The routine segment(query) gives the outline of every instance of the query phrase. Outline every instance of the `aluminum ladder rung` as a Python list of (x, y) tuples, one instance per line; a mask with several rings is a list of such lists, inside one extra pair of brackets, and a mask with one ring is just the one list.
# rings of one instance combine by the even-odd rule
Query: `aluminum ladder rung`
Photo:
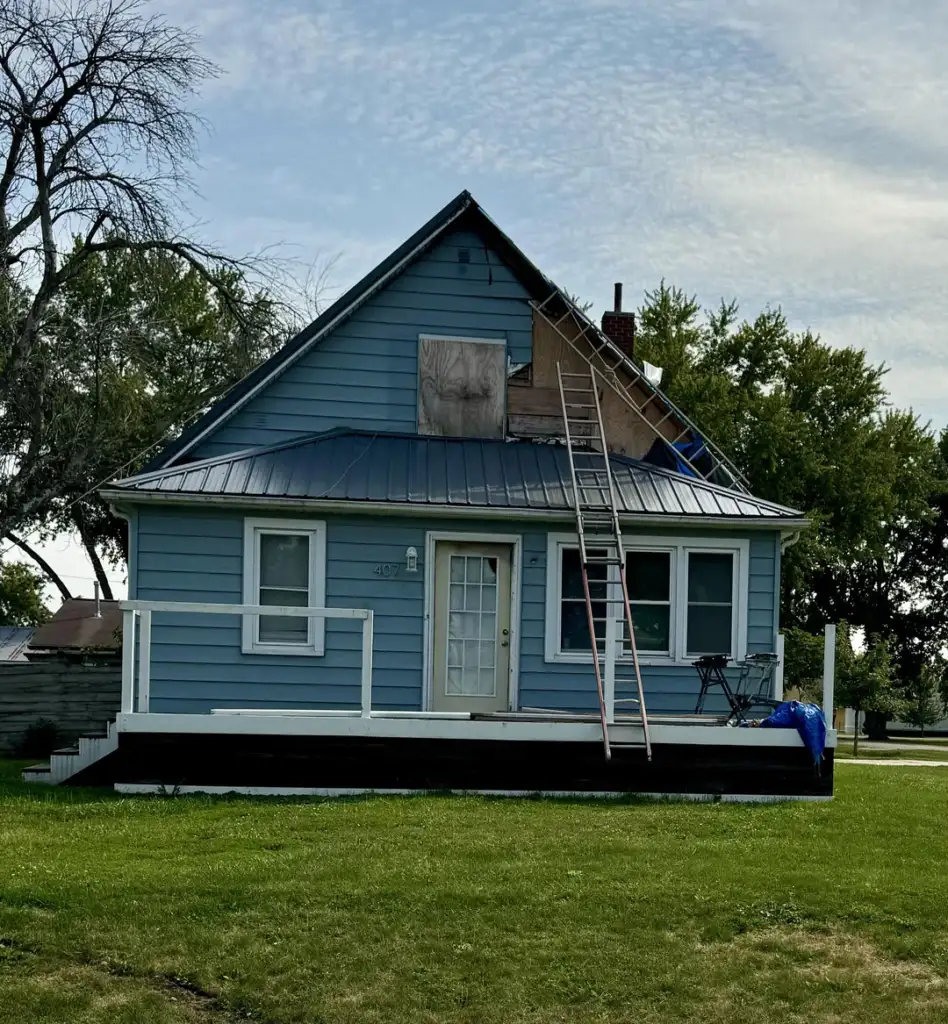
[[(589, 386), (583, 393), (591, 399), (590, 404), (567, 400), (565, 380), (587, 378), (586, 374), (564, 372), (557, 362), (557, 375), (578, 539), (584, 599), (602, 728), (604, 752), (607, 761), (611, 758), (609, 727), (614, 718), (615, 686), (625, 682), (616, 679), (616, 643), (609, 638), (609, 625), (616, 622), (611, 608), (618, 602), (607, 590), (603, 597), (596, 596), (596, 603), (605, 603), (606, 615), (596, 615), (591, 584), (611, 583), (612, 573), (605, 574), (605, 579), (590, 578), (590, 569), (616, 567), (621, 585), (625, 627), (630, 640), (638, 697), (637, 702), (647, 756), (651, 760), (651, 741), (625, 572), (625, 561), (613, 477), (596, 380), (597, 370), (590, 364), (588, 376)], [(574, 444), (574, 436), (579, 440), (598, 441), (598, 450), (581, 448)], [(573, 415), (579, 409), (594, 409), (595, 417), (580, 419)], [(603, 678), (612, 685), (607, 701)], [(598, 636), (599, 626), (604, 626), (606, 636)], [(595, 461), (596, 465), (585, 464), (586, 459)]]
[[(719, 472), (725, 474), (734, 489), (748, 493), (749, 488), (745, 477), (713, 442), (645, 376), (644, 372), (622, 353), (608, 337), (584, 314), (568, 303), (566, 312), (556, 320), (549, 310), (563, 301), (562, 295), (556, 290), (543, 301), (531, 303), (533, 310), (550, 325), (564, 343), (589, 365), (590, 374), (597, 373), (619, 396), (664, 445), (699, 479), (710, 480)], [(683, 453), (674, 448), (675, 443), (689, 434), (700, 441), (711, 465), (711, 470), (702, 471)], [(674, 442), (664, 435), (658, 427), (672, 416), (686, 427)], [(663, 403), (667, 411), (657, 424), (647, 417), (645, 410), (657, 400)], [(561, 391), (565, 386), (562, 380), (586, 378), (585, 374), (562, 370), (557, 366)], [(643, 403), (632, 397), (634, 386), (646, 390), (647, 398)], [(563, 329), (566, 321), (570, 321), (576, 330)], [(590, 377), (590, 383), (595, 387), (595, 377)], [(617, 372), (621, 367), (622, 379)]]

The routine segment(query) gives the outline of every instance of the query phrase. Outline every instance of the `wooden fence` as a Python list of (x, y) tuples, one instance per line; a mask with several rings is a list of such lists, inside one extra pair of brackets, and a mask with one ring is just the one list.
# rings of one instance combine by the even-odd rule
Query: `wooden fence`
[(80, 735), (104, 731), (106, 724), (117, 716), (121, 701), (121, 669), (119, 665), (85, 665), (54, 661), (0, 664), (0, 756), (9, 756), (17, 749), (27, 729), (40, 719), (55, 723), (63, 744), (74, 742)]

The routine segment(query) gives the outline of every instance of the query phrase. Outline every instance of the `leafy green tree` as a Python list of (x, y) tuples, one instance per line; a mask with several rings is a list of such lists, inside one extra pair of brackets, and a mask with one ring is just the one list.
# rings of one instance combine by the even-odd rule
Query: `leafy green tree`
[(864, 651), (858, 652), (853, 650), (849, 625), (844, 622), (838, 625), (836, 660), (836, 698), (839, 705), (853, 708), (855, 712), (854, 756), (858, 756), (858, 746), (861, 726), (860, 713), (873, 712), (890, 717), (897, 717), (903, 713), (905, 705), (903, 696), (895, 686), (895, 670), (887, 640), (876, 637), (868, 637)]
[(825, 623), (847, 620), (872, 635), (887, 636), (903, 679), (916, 678), (921, 664), (946, 642), (948, 623), (948, 579), (945, 554), (948, 537), (948, 440), (934, 436), (912, 413), (890, 408), (884, 384), (885, 367), (870, 364), (860, 349), (831, 347), (809, 332), (793, 333), (780, 309), (767, 309), (752, 320), (741, 320), (736, 302), (726, 303), (706, 314), (694, 297), (663, 282), (646, 296), (639, 314), (638, 357), (664, 367), (663, 386), (731, 457), (757, 495), (803, 510), (813, 524), (785, 554), (782, 564), (781, 619), (788, 625), (819, 635)]
[(44, 582), (42, 577), (28, 566), (22, 563), (9, 561), (0, 564), (0, 626), (36, 626), (47, 620), (51, 614), (45, 605), (42, 596)]
[[(245, 293), (246, 286), (237, 272), (231, 272), (225, 286), (231, 294), (239, 294), (244, 312), (239, 318), (220, 297), (220, 290), (182, 258), (162, 251), (139, 253), (115, 250), (88, 259), (58, 295), (51, 314), (59, 341), (55, 360), (46, 368), (46, 387), (54, 390), (60, 430), (69, 433), (69, 444), (47, 451), (47, 465), (61, 472), (64, 482), (55, 495), (36, 507), (32, 526), (45, 538), (64, 532), (77, 532), (90, 558), (105, 598), (112, 596), (103, 561), (119, 564), (127, 559), (125, 522), (114, 517), (93, 490), (121, 469), (126, 473), (139, 469), (156, 443), (181, 427), (227, 391), (279, 344), (286, 332), (277, 307), (265, 295)], [(83, 451), (82, 468), (68, 472), (67, 464), (78, 447)], [(0, 440), (10, 425), (0, 422)]]
[(805, 700), (818, 700), (822, 692), (823, 664), (825, 638), (795, 627), (789, 627), (783, 631), (785, 640), (785, 660), (784, 679), (785, 689), (797, 689)]
[(924, 728), (934, 725), (945, 718), (946, 710), (941, 691), (944, 677), (944, 666), (940, 664), (928, 664), (923, 667), (918, 678), (907, 687), (905, 705), (899, 719), (908, 724), (918, 727), (924, 736)]
[[(74, 0), (52, 3), (29, 0), (5, 0), (0, 6), (0, 483), (0, 536), (34, 521), (53, 503), (82, 492), (119, 448), (123, 457), (109, 462), (112, 470), (131, 453), (124, 445), (141, 437), (156, 440), (155, 429), (113, 429), (127, 417), (131, 425), (150, 419), (149, 428), (179, 424), (180, 406), (173, 415), (147, 395), (148, 382), (166, 371), (170, 404), (189, 378), (172, 347), (174, 331), (155, 329), (163, 319), (117, 343), (129, 320), (116, 305), (97, 307), (91, 289), (116, 256), (130, 272), (134, 258), (178, 261), (214, 293), (218, 317), (252, 321), (258, 307), (243, 275), (249, 265), (214, 250), (180, 229), (192, 218), (181, 200), (188, 194), (200, 120), (190, 108), (195, 91), (218, 70), (197, 51), (195, 36), (147, 10), (143, 0)], [(179, 301), (201, 303), (206, 297), (188, 275), (178, 273)], [(202, 398), (202, 366), (198, 366), (195, 399)], [(124, 349), (119, 359), (109, 361), (108, 347)]]

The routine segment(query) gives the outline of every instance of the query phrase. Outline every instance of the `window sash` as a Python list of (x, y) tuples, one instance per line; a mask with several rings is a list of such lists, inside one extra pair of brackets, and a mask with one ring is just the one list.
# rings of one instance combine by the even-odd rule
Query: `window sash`
[[(280, 599), (269, 603), (263, 599), (265, 594), (298, 594), (303, 595), (301, 607), (310, 606), (312, 551), (313, 537), (308, 531), (256, 528), (255, 533), (254, 581), (257, 604), (284, 604)], [(263, 538), (275, 536), (305, 538), (307, 543), (305, 549), (306, 587), (265, 585), (261, 581), (263, 577)], [(254, 618), (254, 642), (258, 645), (273, 645), (283, 647), (310, 647), (313, 641), (313, 622), (305, 617), (271, 616), (260, 615)], [(292, 606), (296, 605), (292, 600), (284, 603)], [(300, 626), (304, 630), (300, 636)]]
[[(311, 607), (323, 606), (325, 602), (325, 526), (322, 522), (294, 520), (254, 520), (247, 518), (244, 523), (244, 604)], [(263, 614), (243, 616), (242, 649), (244, 653), (322, 655), (324, 651), (325, 619), (302, 616), (269, 616)], [(286, 573), (283, 581), (263, 571), (264, 539), (270, 537), (305, 538), (305, 544), (299, 544), (299, 559), (305, 562), (305, 572)], [(305, 577), (305, 586), (300, 584)]]
[[(630, 606), (635, 617), (636, 609), (652, 608), (656, 615), (668, 616), (668, 649), (663, 651), (638, 648), (643, 664), (687, 666), (700, 656), (689, 651), (688, 612), (691, 604), (693, 614), (700, 614), (699, 602), (688, 600), (688, 567), (690, 553), (726, 555), (731, 561), (731, 600), (718, 605), (730, 610), (729, 621), (728, 653), (734, 658), (744, 657), (747, 644), (750, 554), (750, 541), (747, 537), (718, 543), (715, 538), (655, 536), (647, 538), (625, 537), (626, 553), (661, 552), (669, 556), (669, 592), (667, 601), (631, 599)], [(583, 597), (574, 575), (564, 593), (564, 551), (577, 551), (575, 536), (550, 533), (547, 546), (544, 657), (546, 663), (590, 661), (590, 649)], [(617, 658), (626, 662), (631, 659), (631, 646), (626, 638), (621, 603), (622, 597), (616, 569), (611, 569), (608, 596), (616, 622)], [(582, 619), (582, 633), (575, 617), (570, 628), (576, 646), (564, 646), (563, 611), (571, 605), (576, 606), (572, 614)], [(605, 623), (597, 623), (597, 633), (604, 639)], [(653, 586), (650, 593), (659, 594), (658, 586)], [(659, 632), (653, 621), (653, 636)], [(724, 596), (719, 585), (717, 596)], [(597, 607), (596, 615), (605, 615)]]
[[(682, 641), (685, 658), (696, 658), (710, 654), (723, 654), (733, 658), (737, 642), (737, 618), (736, 614), (738, 598), (739, 568), (738, 553), (733, 550), (707, 549), (687, 549), (685, 561), (685, 607), (683, 636)], [(730, 601), (697, 600), (690, 597), (691, 587), (692, 555), (714, 555), (730, 558), (731, 588)], [(700, 614), (700, 609), (710, 609), (714, 608), (727, 609), (729, 613), (729, 628), (726, 638), (726, 644), (718, 644), (714, 650), (692, 649), (691, 639), (692, 633), (692, 613)]]

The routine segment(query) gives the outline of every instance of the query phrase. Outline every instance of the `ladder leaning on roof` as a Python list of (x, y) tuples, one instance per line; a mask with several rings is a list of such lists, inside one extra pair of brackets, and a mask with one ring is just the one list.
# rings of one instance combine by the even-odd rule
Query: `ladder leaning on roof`
[[(647, 756), (651, 761), (651, 745), (648, 720), (627, 586), (625, 559), (613, 479), (596, 382), (596, 371), (591, 365), (588, 373), (564, 372), (557, 362), (557, 373), (570, 471), (573, 503), (575, 511), (583, 589), (602, 726), (605, 757), (611, 759), (610, 727), (615, 703), (638, 704)], [(608, 702), (604, 689), (604, 677), (617, 687), (624, 681), (615, 678), (616, 644), (607, 623), (614, 620), (612, 609), (616, 603), (621, 603), (634, 671), (634, 681), (637, 697), (616, 698), (612, 689)], [(595, 601), (605, 609), (605, 616), (596, 616), (590, 588), (590, 569), (594, 566), (605, 566), (605, 601)], [(620, 589), (619, 599), (613, 597), (614, 586), (610, 567), (616, 567)], [(603, 623), (602, 638), (597, 633), (597, 623)]]
[[(543, 303), (531, 302), (535, 312), (570, 350), (581, 358), (628, 407), (665, 447), (676, 465), (698, 477), (749, 494), (748, 481), (722, 451), (706, 437), (696, 424), (666, 396), (624, 352), (591, 320), (559, 291), (555, 290)], [(690, 454), (682, 450), (688, 438), (694, 443)], [(679, 429), (669, 432), (669, 424)]]

